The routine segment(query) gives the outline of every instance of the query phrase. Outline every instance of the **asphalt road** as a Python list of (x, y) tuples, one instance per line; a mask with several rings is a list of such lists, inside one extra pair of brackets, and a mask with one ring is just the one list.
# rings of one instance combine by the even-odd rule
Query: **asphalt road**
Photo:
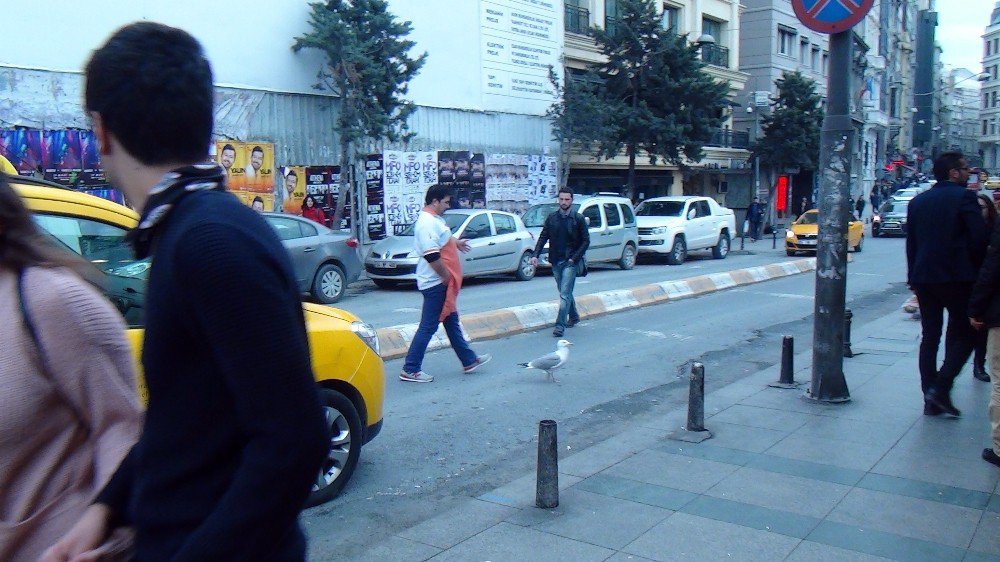
[[(403, 383), (396, 378), (402, 360), (387, 362), (386, 417), (383, 433), (363, 450), (361, 464), (341, 497), (306, 513), (303, 520), (310, 538), (311, 560), (351, 559), (362, 555), (366, 547), (470, 497), (477, 496), (533, 471), (537, 422), (544, 418), (558, 421), (560, 450), (573, 453), (625, 431), (643, 417), (684, 407), (687, 390), (686, 373), (694, 359), (706, 365), (706, 390), (710, 392), (779, 361), (781, 337), (795, 335), (797, 348), (811, 346), (814, 276), (810, 273), (589, 320), (566, 332), (574, 344), (569, 363), (559, 374), (560, 384), (547, 383), (541, 373), (523, 370), (515, 364), (554, 350), (554, 339), (548, 330), (477, 343), (472, 347), (494, 355), (494, 360), (473, 375), (464, 375), (450, 348), (429, 354), (423, 368), (437, 378), (430, 384)], [(896, 313), (906, 296), (903, 239), (866, 239), (865, 248), (848, 267), (848, 302), (857, 323)], [(754, 256), (732, 256), (726, 260), (699, 260), (680, 266), (640, 266), (633, 272), (608, 271), (591, 274), (592, 287), (616, 288), (663, 279), (664, 274), (682, 277), (752, 265), (756, 259), (785, 260), (784, 253), (762, 252)], [(511, 284), (551, 289), (551, 279), (544, 278), (524, 284), (514, 282), (477, 284), (462, 293), (461, 308), (468, 312), (468, 293), (485, 293), (481, 298), (501, 306)], [(394, 306), (386, 299), (376, 298), (371, 305)], [(414, 307), (419, 305), (417, 294), (406, 292)], [(366, 311), (368, 318), (380, 312), (375, 309)]]
[[(575, 294), (580, 295), (749, 267), (753, 267), (791, 259), (784, 253), (783, 238), (778, 237), (773, 250), (771, 238), (754, 243), (746, 241), (744, 254), (735, 251), (723, 260), (712, 259), (710, 251), (693, 252), (685, 263), (678, 266), (666, 265), (665, 260), (642, 257), (633, 270), (623, 271), (614, 264), (592, 264), (588, 277), (577, 280)], [(541, 270), (535, 278), (526, 282), (519, 282), (512, 276), (494, 276), (464, 280), (460, 300), (460, 312), (465, 314), (558, 299), (552, 275), (546, 270)], [(351, 285), (346, 295), (334, 306), (350, 311), (378, 328), (418, 322), (421, 298), (413, 283), (389, 289), (378, 289), (370, 280), (364, 279)], [(739, 239), (733, 241), (734, 249), (739, 250)]]

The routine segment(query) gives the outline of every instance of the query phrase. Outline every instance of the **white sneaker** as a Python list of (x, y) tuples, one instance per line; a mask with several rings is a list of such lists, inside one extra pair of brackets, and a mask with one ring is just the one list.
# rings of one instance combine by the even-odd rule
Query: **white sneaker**
[(424, 383), (428, 383), (434, 380), (433, 376), (431, 376), (422, 371), (419, 371), (415, 373), (408, 373), (404, 371), (401, 371), (399, 377), (401, 381)]

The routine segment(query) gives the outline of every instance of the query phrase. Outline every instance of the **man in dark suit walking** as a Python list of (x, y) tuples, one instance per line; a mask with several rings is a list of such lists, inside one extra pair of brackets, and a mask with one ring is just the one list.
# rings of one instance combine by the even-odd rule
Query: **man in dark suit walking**
[[(924, 415), (935, 415), (943, 413), (956, 417), (961, 413), (951, 402), (950, 393), (954, 380), (968, 359), (974, 347), (973, 334), (966, 315), (970, 294), (985, 252), (986, 228), (974, 192), (965, 189), (970, 173), (968, 163), (960, 152), (946, 152), (935, 159), (933, 169), (937, 182), (934, 187), (916, 196), (909, 204), (906, 247), (909, 285), (917, 295), (921, 311), (922, 338), (919, 350), (919, 368), (925, 400)], [(943, 325), (943, 313), (946, 308), (948, 312), (948, 324), (945, 342), (945, 357), (941, 368), (937, 368), (937, 356)]]

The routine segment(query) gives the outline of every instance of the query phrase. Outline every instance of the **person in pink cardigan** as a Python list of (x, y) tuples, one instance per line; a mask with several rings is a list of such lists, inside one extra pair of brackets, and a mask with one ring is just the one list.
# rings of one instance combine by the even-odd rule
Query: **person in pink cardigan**
[[(136, 390), (136, 375), (123, 320), (107, 299), (80, 276), (98, 274), (92, 265), (44, 241), (25, 205), (0, 173), (0, 317), (6, 320), (0, 324), (0, 411), (0, 561), (35, 561), (81, 517), (138, 437), (142, 416)], [(119, 535), (106, 548), (121, 550), (126, 545)]]

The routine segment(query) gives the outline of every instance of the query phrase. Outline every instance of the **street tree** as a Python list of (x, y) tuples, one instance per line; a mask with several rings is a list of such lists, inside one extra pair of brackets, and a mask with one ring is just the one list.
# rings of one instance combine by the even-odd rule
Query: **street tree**
[[(405, 39), (413, 29), (410, 22), (397, 20), (389, 11), (387, 0), (328, 0), (310, 4), (310, 31), (294, 40), (293, 50), (314, 49), (322, 51), (326, 57), (325, 65), (318, 71), (315, 89), (330, 91), (340, 99), (334, 127), (339, 139), (341, 170), (341, 185), (334, 215), (334, 225), (339, 224), (349, 193), (353, 193), (352, 184), (359, 182), (350, 175), (351, 165), (363, 158), (366, 146), (379, 141), (406, 142), (415, 134), (408, 130), (407, 120), (417, 107), (404, 98), (410, 83), (426, 60), (426, 53), (410, 57), (416, 42)], [(360, 237), (360, 225), (356, 225)]]
[(821, 96), (817, 93), (815, 82), (797, 72), (783, 72), (782, 77), (776, 80), (777, 96), (771, 103), (771, 113), (762, 118), (763, 135), (752, 147), (753, 154), (768, 168), (769, 202), (773, 210), (775, 184), (778, 173), (790, 168), (798, 168), (802, 170), (817, 170), (819, 165), (821, 128), (824, 116)]
[(547, 111), (546, 116), (552, 120), (552, 136), (560, 145), (559, 170), (561, 188), (567, 185), (572, 154), (577, 151), (588, 153), (593, 152), (597, 142), (606, 137), (608, 133), (608, 121), (600, 91), (601, 81), (592, 70), (576, 74), (565, 72), (562, 83), (553, 67), (549, 67), (549, 78), (556, 96), (556, 100)]
[(704, 156), (703, 147), (721, 125), (727, 101), (728, 85), (713, 78), (703, 70), (705, 65), (698, 56), (698, 46), (689, 43), (687, 37), (664, 28), (653, 0), (618, 0), (616, 18), (605, 27), (591, 29), (597, 45), (607, 60), (595, 70), (602, 81), (601, 92), (610, 126), (607, 135), (599, 141), (598, 157), (614, 158), (624, 150), (629, 160), (627, 186), (629, 198), (635, 191), (635, 163), (640, 151), (645, 152), (653, 165), (661, 160), (684, 169), (687, 161), (697, 162)]

